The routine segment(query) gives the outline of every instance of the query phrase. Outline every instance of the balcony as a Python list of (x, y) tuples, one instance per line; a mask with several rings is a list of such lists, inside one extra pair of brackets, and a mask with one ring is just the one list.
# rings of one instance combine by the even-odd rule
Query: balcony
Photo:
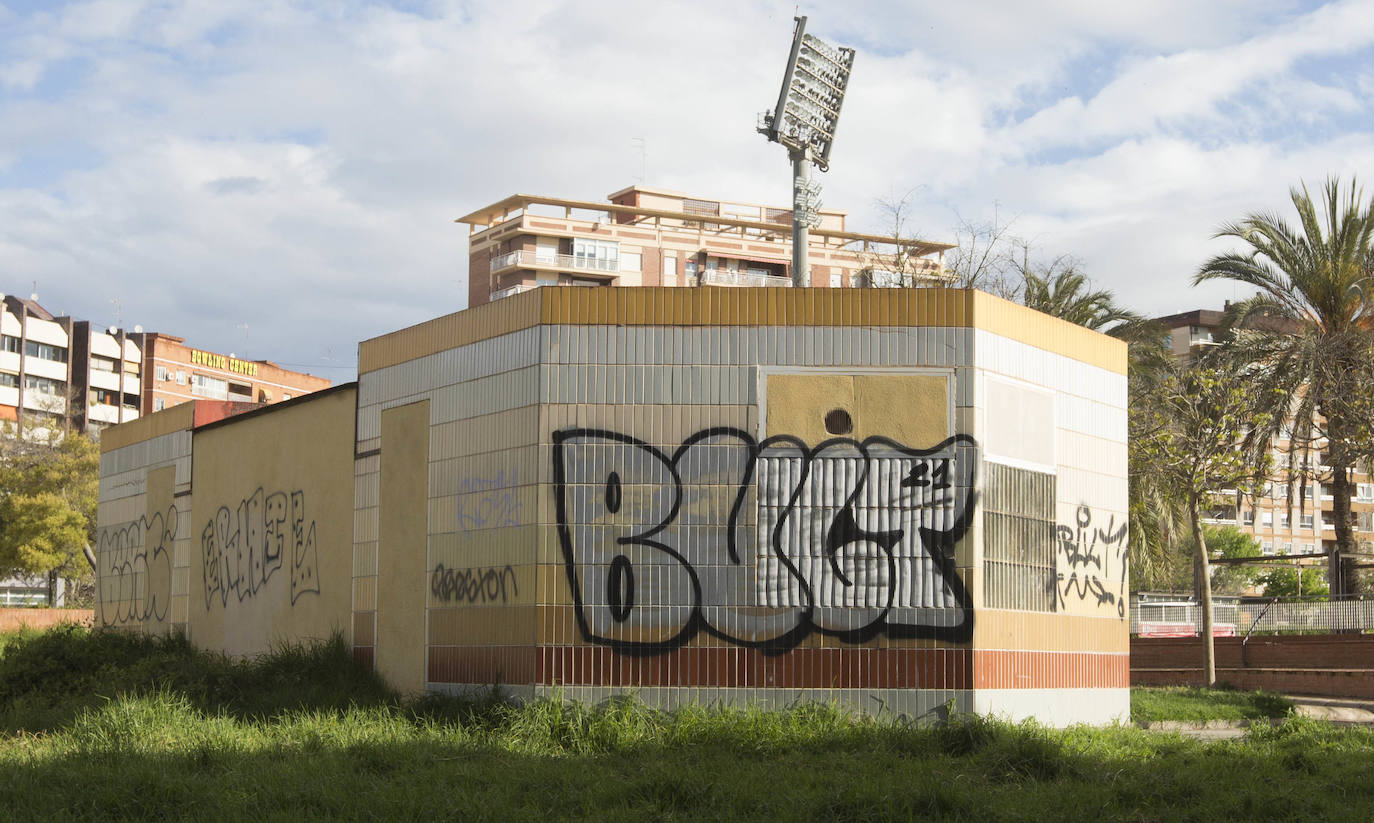
[(493, 275), (510, 269), (527, 269), (615, 274), (619, 272), (619, 261), (597, 258), (577, 257), (573, 255), (548, 253), (529, 250), (519, 250), (491, 258), (490, 271)]
[(538, 284), (518, 284), (513, 286), (493, 291), (490, 296), (490, 301), (494, 301), (538, 288)]
[(789, 287), (793, 285), (790, 278), (776, 276), (708, 269), (700, 273), (700, 281), (702, 285), (757, 287)]

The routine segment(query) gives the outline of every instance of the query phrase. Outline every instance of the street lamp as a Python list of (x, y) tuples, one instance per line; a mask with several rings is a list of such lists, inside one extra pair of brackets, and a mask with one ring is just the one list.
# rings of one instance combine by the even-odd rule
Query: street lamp
[(762, 115), (757, 131), (788, 149), (793, 169), (793, 286), (804, 287), (810, 285), (808, 256), (808, 229), (819, 224), (820, 184), (810, 180), (810, 168), (813, 161), (821, 171), (827, 171), (839, 114), (855, 56), (854, 49), (832, 46), (805, 32), (806, 16), (797, 17), (792, 46), (782, 86), (775, 109)]

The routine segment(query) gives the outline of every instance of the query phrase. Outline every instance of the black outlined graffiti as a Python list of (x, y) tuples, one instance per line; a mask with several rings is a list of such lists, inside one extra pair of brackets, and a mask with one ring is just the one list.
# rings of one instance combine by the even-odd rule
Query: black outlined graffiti
[(164, 621), (167, 617), (171, 594), (171, 566), (173, 543), (176, 535), (178, 518), (174, 507), (169, 507), (165, 513), (155, 513), (152, 518), (142, 517), (123, 527), (101, 530), (98, 543), (97, 583), (101, 620), (106, 627), (147, 620)]
[(319, 593), (315, 521), (306, 522), (303, 491), (277, 492), (265, 496), (261, 487), (250, 496), (241, 500), (235, 512), (222, 505), (201, 533), (203, 579), (207, 611), (212, 607), (217, 592), (221, 605), (227, 607), (231, 590), (239, 601), (256, 594), (286, 562), (290, 563), (290, 592), (292, 605), (305, 593)]
[(518, 587), (512, 566), (484, 568), (450, 569), (438, 563), (431, 574), (431, 591), (438, 600), (446, 602), (487, 603), (507, 602), (507, 580), (510, 585), (510, 594), (518, 597)]
[(1087, 505), (1080, 505), (1075, 514), (1076, 526), (1059, 525), (1055, 527), (1055, 538), (1058, 561), (1056, 593), (1060, 610), (1066, 605), (1066, 598), (1072, 596), (1081, 601), (1093, 601), (1099, 606), (1115, 605), (1120, 618), (1125, 619), (1126, 599), (1109, 590), (1105, 583), (1114, 568), (1120, 571), (1121, 592), (1125, 592), (1128, 569), (1127, 547), (1128, 523), (1124, 520), (1118, 525), (1113, 514), (1103, 528), (1092, 528), (1093, 512)]
[(503, 469), (493, 476), (484, 478), (466, 478), (460, 482), (457, 500), (457, 521), (460, 532), (520, 525), (520, 501), (517, 493), (518, 475), (513, 470), (508, 478)]
[(960, 434), (931, 449), (911, 449), (886, 438), (830, 439), (812, 448), (793, 436), (775, 436), (759, 442), (739, 429), (713, 427), (689, 438), (670, 456), (633, 437), (606, 430), (574, 429), (554, 433), (555, 516), (579, 627), (585, 639), (629, 654), (653, 654), (680, 647), (700, 630), (739, 645), (780, 654), (815, 631), (857, 644), (879, 635), (967, 641), (972, 636), (973, 615), (969, 593), (954, 567), (954, 546), (967, 530), (974, 510), (977, 443)]

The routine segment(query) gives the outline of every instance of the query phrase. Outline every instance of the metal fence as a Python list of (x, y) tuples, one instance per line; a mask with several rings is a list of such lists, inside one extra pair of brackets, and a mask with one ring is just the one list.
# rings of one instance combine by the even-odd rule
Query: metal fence
[[(1327, 633), (1374, 630), (1374, 599), (1361, 595), (1317, 598), (1280, 598), (1262, 599), (1214, 598), (1214, 636), (1291, 633)], [(1201, 605), (1190, 595), (1147, 593), (1133, 594), (1131, 617), (1131, 633), (1140, 637), (1197, 636), (1201, 630)]]

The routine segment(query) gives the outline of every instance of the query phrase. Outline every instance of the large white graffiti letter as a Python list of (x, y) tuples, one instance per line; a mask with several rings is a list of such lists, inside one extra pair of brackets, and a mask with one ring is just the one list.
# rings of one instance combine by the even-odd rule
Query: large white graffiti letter
[(606, 431), (576, 430), (554, 433), (554, 481), (559, 535), (579, 625), (584, 637), (626, 651), (654, 651), (677, 645), (691, 629), (700, 594), (695, 578), (681, 556), (657, 537), (676, 516), (680, 502), (680, 487), (672, 464), (661, 452), (636, 439)]

